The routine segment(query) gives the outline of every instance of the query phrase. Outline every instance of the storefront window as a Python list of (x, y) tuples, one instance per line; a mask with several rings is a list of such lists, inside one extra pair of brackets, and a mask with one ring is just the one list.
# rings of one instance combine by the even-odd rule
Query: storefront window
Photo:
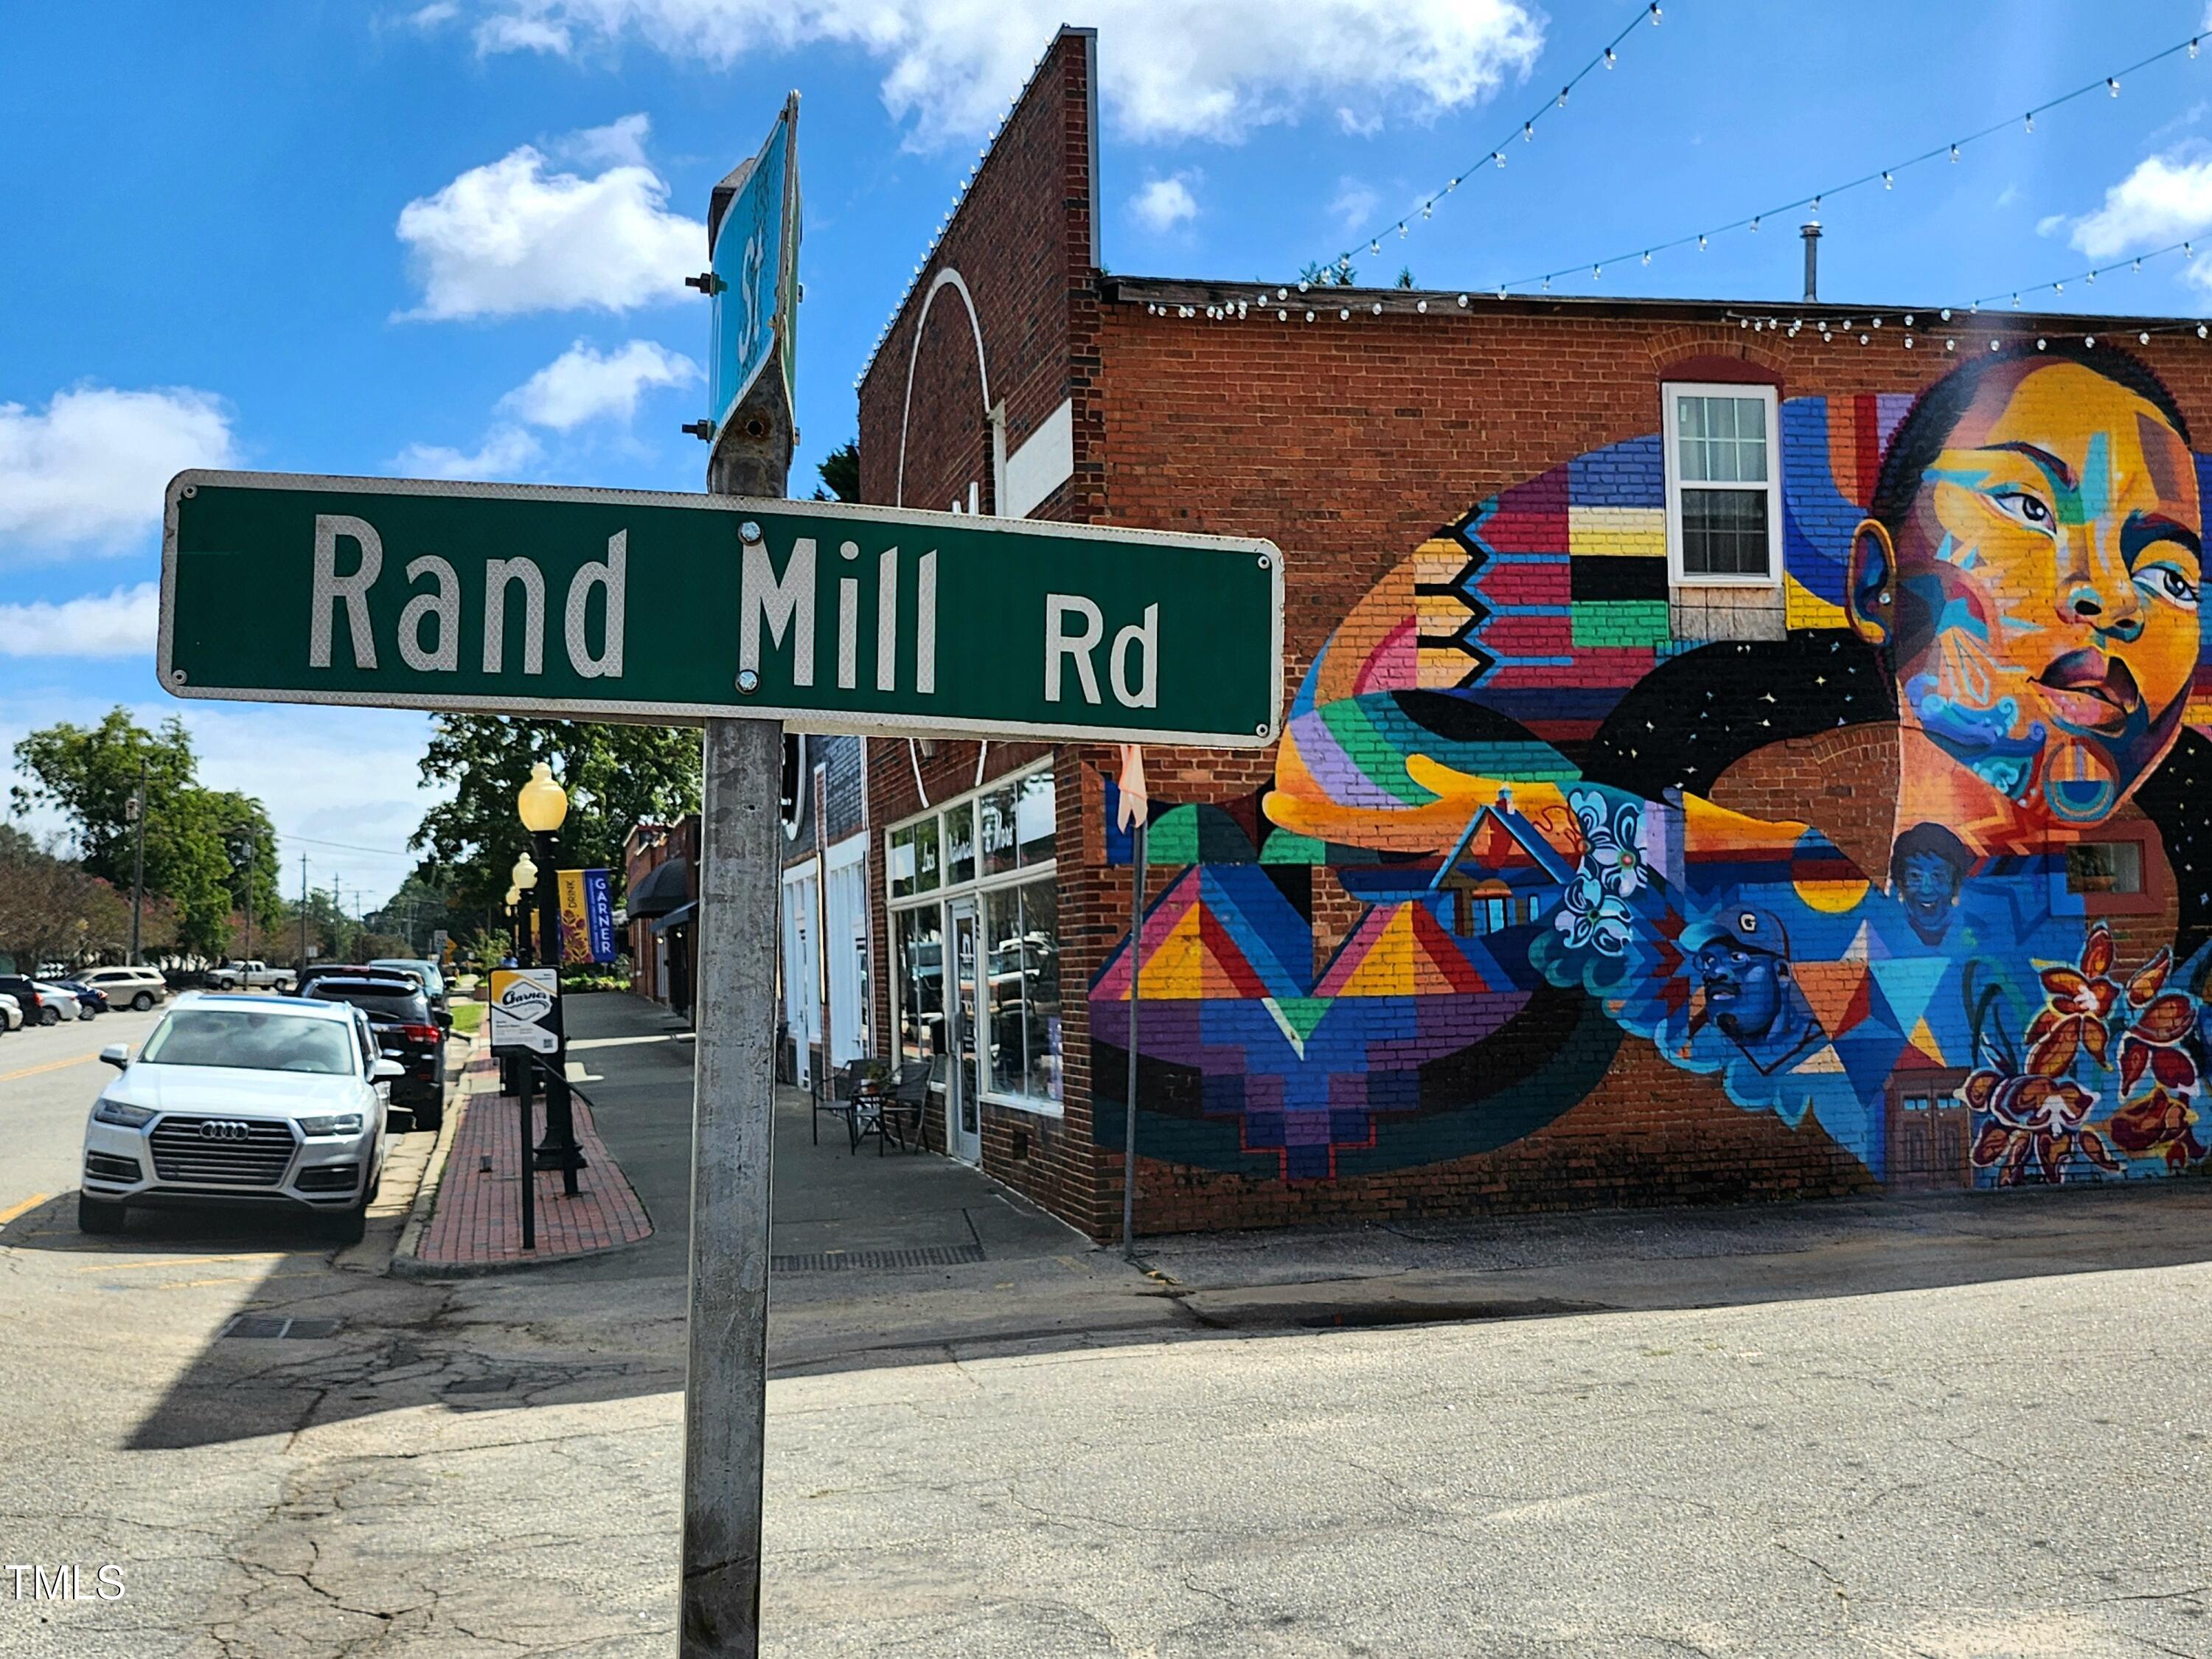
[(1020, 865), (1026, 868), (1054, 858), (1055, 793), (1054, 775), (1049, 769), (1031, 774), (1018, 781), (1019, 798), (1015, 814)]
[(1048, 880), (986, 893), (983, 920), (988, 955), (989, 1087), (994, 1092), (1053, 1102), (1060, 1100), (1060, 1018), (1054, 885)]
[(1018, 853), (1016, 816), (1017, 788), (1012, 785), (988, 792), (976, 802), (980, 830), (982, 874), (988, 876), (1009, 872), (1017, 868)]
[(938, 888), (940, 872), (940, 853), (938, 821), (933, 817), (890, 832), (887, 858), (890, 896), (895, 900), (933, 891)]
[(899, 1045), (902, 1060), (928, 1061), (938, 1053), (944, 1026), (943, 952), (940, 907), (933, 904), (894, 913), (893, 921), (897, 955)]
[(974, 880), (976, 872), (974, 809), (971, 804), (964, 804), (948, 810), (944, 816), (945, 880), (949, 885)]

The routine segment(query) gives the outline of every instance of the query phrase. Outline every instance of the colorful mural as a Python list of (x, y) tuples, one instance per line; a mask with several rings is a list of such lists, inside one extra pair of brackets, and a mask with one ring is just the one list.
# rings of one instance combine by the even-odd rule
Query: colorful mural
[[(2211, 684), (2197, 612), (2202, 459), (2171, 397), (2123, 353), (2073, 348), (1961, 364), (1917, 398), (1788, 398), (1778, 416), (1787, 639), (1698, 645), (1671, 632), (1662, 440), (1646, 436), (1578, 457), (1482, 502), (1401, 562), (1341, 621), (1299, 688), (1267, 790), (1241, 802), (1151, 805), (1150, 857), (1181, 869), (1145, 921), (1140, 962), (1146, 1148), (1174, 1161), (1297, 1182), (1402, 1168), (1509, 1146), (1588, 1098), (1632, 1043), (1717, 1084), (1716, 1110), (1761, 1114), (1834, 1144), (1878, 1181), (1941, 1187), (2171, 1172), (2207, 1156), (2200, 1129), (2212, 875), (2201, 840), (2212, 817)], [(1090, 990), (1097, 1097), (1120, 1097), (1132, 969), (1124, 948)], [(1109, 858), (1127, 860), (1127, 836), (1109, 827)]]

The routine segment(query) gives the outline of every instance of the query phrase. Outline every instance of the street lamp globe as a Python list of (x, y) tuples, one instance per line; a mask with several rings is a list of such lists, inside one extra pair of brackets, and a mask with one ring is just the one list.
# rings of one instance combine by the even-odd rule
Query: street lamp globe
[(511, 910), (520, 902), (520, 890), (519, 885), (510, 885), (505, 896), (505, 906)]
[(514, 886), (518, 890), (529, 890), (535, 886), (538, 873), (538, 867), (526, 850), (518, 858), (511, 872)]
[(533, 834), (549, 834), (558, 830), (565, 819), (568, 805), (566, 792), (552, 778), (549, 763), (542, 761), (533, 764), (532, 776), (518, 794), (518, 811), (524, 827)]

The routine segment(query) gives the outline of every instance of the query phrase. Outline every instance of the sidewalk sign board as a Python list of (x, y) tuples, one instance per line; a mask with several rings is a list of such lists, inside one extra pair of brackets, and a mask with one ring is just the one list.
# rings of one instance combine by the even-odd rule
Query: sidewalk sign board
[(490, 981), (489, 1024), (490, 1044), (495, 1053), (528, 1052), (550, 1054), (558, 1051), (560, 1024), (560, 1002), (557, 969), (550, 968), (498, 968), (492, 970)]
[(193, 471), (171, 482), (166, 509), (157, 673), (179, 697), (331, 703), (673, 724), (719, 716), (775, 718), (812, 732), (1261, 746), (1276, 737), (1281, 702), (1281, 559), (1269, 542), (816, 502), (511, 485)]

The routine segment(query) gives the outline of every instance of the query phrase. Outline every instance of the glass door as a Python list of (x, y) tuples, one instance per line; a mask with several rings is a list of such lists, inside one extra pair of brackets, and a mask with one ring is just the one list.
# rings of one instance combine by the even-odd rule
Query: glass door
[(949, 903), (946, 908), (952, 937), (954, 973), (949, 1013), (951, 1063), (948, 1074), (946, 1110), (948, 1150), (954, 1158), (970, 1164), (980, 1164), (980, 1085), (977, 1044), (977, 1024), (979, 1008), (978, 916), (973, 899)]

